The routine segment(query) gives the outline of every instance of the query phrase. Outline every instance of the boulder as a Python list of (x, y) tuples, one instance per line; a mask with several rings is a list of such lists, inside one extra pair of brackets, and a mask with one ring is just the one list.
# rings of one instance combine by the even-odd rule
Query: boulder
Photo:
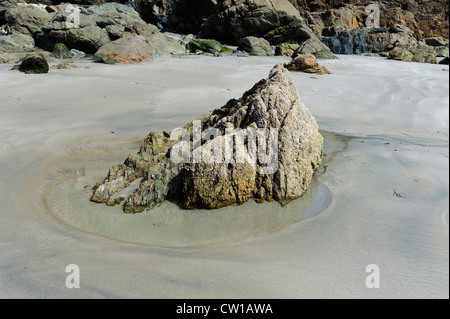
[(322, 37), (321, 40), (334, 54), (361, 54), (369, 51), (366, 40), (366, 34), (364, 29), (358, 29), (360, 28), (347, 31), (343, 31), (335, 37)]
[(436, 37), (432, 38), (428, 38), (424, 39), (424, 41), (427, 45), (435, 47), (449, 46), (449, 39), (446, 39), (442, 37)]
[(414, 55), (413, 60), (414, 61), (412, 62), (437, 64), (437, 56), (436, 52), (433, 47), (431, 47), (423, 43), (418, 43), (420, 44), (416, 47), (411, 47), (410, 50), (413, 54)]
[(53, 15), (42, 9), (34, 7), (24, 6), (19, 7), (15, 7), (10, 9), (5, 12), (5, 19), (12, 33), (19, 33), (27, 35), (32, 35), (37, 32), (41, 30), (41, 28), (49, 22)]
[(136, 35), (131, 33), (127, 33), (122, 38), (106, 44), (99, 49), (95, 54), (99, 58), (104, 62), (108, 64), (133, 64), (151, 61), (153, 59), (157, 57), (168, 56), (175, 54), (184, 53), (184, 48), (175, 40), (158, 33), (145, 37), (140, 35)]
[(94, 54), (105, 63), (110, 64), (133, 64), (147, 62), (153, 59), (156, 54), (156, 49), (142, 36), (126, 36), (124, 37), (104, 45)]
[(437, 57), (436, 53), (433, 48), (428, 46), (424, 44), (420, 44), (417, 46), (407, 46), (403, 47), (401, 46), (393, 48), (388, 54), (388, 58), (391, 59), (400, 61), (409, 62), (426, 63), (437, 64)]
[(82, 28), (76, 28), (70, 29), (66, 31), (60, 32), (51, 32), (49, 36), (52, 36), (55, 41), (60, 40), (64, 41), (57, 41), (65, 44), (70, 48), (74, 48), (82, 51), (88, 53), (94, 53), (100, 48), (111, 41), (106, 30), (99, 27), (95, 25), (96, 26), (89, 26)]
[(292, 15), (284, 11), (273, 3), (267, 0), (240, 0), (236, 1), (224, 1), (217, 5), (216, 11), (207, 19), (203, 25), (201, 33), (204, 38), (214, 38), (225, 43), (238, 44), (238, 41), (248, 36), (253, 36), (265, 39), (274, 45), (286, 42), (301, 42), (315, 35), (314, 33), (298, 15)]
[(70, 53), (73, 59), (74, 58), (82, 58), (86, 56), (86, 53), (82, 51), (74, 49), (72, 49), (71, 48)]
[(295, 52), (300, 46), (298, 43), (289, 43), (285, 42), (276, 46), (275, 53), (276, 56), (292, 56)]
[[(278, 64), (270, 73), (269, 77), (259, 82), (238, 100), (232, 99), (223, 107), (188, 124), (183, 128), (170, 133), (152, 132), (145, 138), (137, 155), (130, 155), (124, 163), (111, 168), (106, 178), (94, 187), (92, 201), (114, 205), (124, 202), (123, 209), (125, 213), (139, 213), (156, 206), (167, 200), (176, 201), (188, 209), (206, 208), (213, 209), (231, 205), (240, 205), (253, 198), (259, 202), (275, 200), (284, 205), (302, 196), (309, 187), (314, 173), (321, 164), (323, 145), (323, 138), (320, 134), (315, 119), (302, 102), (287, 69)], [(183, 161), (175, 160), (180, 150), (189, 150), (192, 146), (192, 154), (200, 154), (200, 161), (193, 161), (188, 152)], [(212, 140), (207, 133), (202, 142), (196, 141), (195, 136), (201, 132), (217, 132)], [(259, 152), (256, 159), (254, 151), (257, 144)], [(230, 141), (242, 146), (230, 147)]]
[(219, 54), (222, 50), (223, 46), (219, 41), (212, 39), (192, 39), (186, 46), (186, 48), (189, 52), (194, 53), (200, 52), (214, 54)]
[(72, 58), (72, 55), (68, 49), (67, 46), (61, 43), (56, 43), (58, 44), (55, 44), (52, 54), (55, 57), (61, 59), (65, 59)]
[(145, 38), (151, 45), (155, 47), (156, 51), (156, 57), (169, 57), (175, 55), (180, 55), (186, 53), (186, 48), (182, 45), (175, 39), (169, 36), (164, 33), (157, 32), (157, 33), (151, 35), (147, 35)]
[(311, 54), (315, 56), (316, 58), (321, 59), (337, 59), (336, 55), (333, 53), (331, 51), (325, 44), (316, 37), (313, 37), (303, 42), (299, 47), (294, 53), (292, 56), (294, 58), (299, 55), (307, 54)]
[(18, 67), (18, 70), (24, 73), (29, 74), (39, 74), (48, 73), (49, 69), (49, 66), (46, 58), (43, 54), (39, 53), (33, 53), (28, 55), (23, 59)]
[(272, 56), (273, 54), (272, 49), (270, 43), (266, 40), (262, 38), (252, 37), (254, 36), (250, 36), (240, 40), (239, 43), (238, 50), (247, 52), (251, 55), (258, 56)]
[(291, 62), (285, 64), (284, 67), (290, 71), (318, 74), (332, 74), (324, 67), (319, 65), (317, 61), (315, 56), (311, 54), (300, 54), (295, 57)]
[(0, 50), (4, 52), (12, 53), (23, 52), (30, 52), (34, 51), (35, 42), (33, 38), (29, 35), (22, 34), (18, 33), (11, 34), (5, 35), (0, 36)]
[(407, 62), (412, 62), (414, 57), (414, 56), (410, 51), (405, 48), (399, 47), (397, 47), (389, 51), (388, 58), (394, 60), (402, 61)]
[(97, 6), (80, 7), (80, 23), (79, 28), (67, 25), (67, 20), (69, 13), (64, 10), (58, 12), (53, 15), (51, 20), (35, 35), (37, 45), (43, 49), (51, 51), (56, 43), (63, 43), (70, 49), (75, 49), (83, 51), (89, 54), (93, 54), (98, 51), (100, 47), (110, 42), (121, 38), (124, 33), (132, 33), (146, 37), (159, 33), (159, 29), (155, 26), (147, 23), (141, 19), (136, 11), (132, 8), (128, 6), (116, 3), (108, 3)]
[[(145, 21), (157, 25), (161, 29), (168, 30), (182, 34), (197, 34), (202, 30), (204, 22), (217, 12), (227, 7), (231, 7), (235, 5), (232, 1), (216, 0), (133, 0), (136, 9)], [(283, 12), (286, 14), (300, 19), (300, 12), (287, 0), (252, 0), (251, 3), (261, 6), (265, 6), (272, 10)], [(240, 8), (244, 8), (246, 4), (238, 4)], [(236, 38), (236, 42), (245, 36)], [(217, 38), (215, 35), (208, 38)]]

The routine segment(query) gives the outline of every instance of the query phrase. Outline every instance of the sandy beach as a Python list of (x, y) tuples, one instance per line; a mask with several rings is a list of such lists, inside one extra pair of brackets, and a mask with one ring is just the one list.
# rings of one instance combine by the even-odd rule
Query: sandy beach
[[(0, 298), (414, 298), (449, 298), (449, 66), (402, 62), (367, 56), (339, 56), (338, 60), (319, 61), (333, 74), (327, 75), (291, 73), (303, 101), (315, 117), (325, 139), (325, 163), (307, 196), (282, 208), (277, 203), (259, 204), (251, 202), (243, 206), (224, 209), (215, 214), (205, 211), (187, 212), (170, 203), (140, 215), (124, 215), (119, 207), (109, 207), (89, 202), (92, 186), (106, 176), (108, 169), (139, 150), (140, 141), (152, 130), (171, 130), (224, 105), (230, 98), (238, 98), (267, 74), (275, 64), (290, 60), (282, 57), (224, 57), (187, 56), (157, 60), (137, 65), (114, 66), (80, 61), (78, 69), (54, 70), (42, 75), (29, 75), (10, 70), (12, 65), (0, 65), (0, 284)], [(376, 264), (381, 272), (379, 289), (367, 289), (366, 284), (366, 266)], [(68, 289), (65, 284), (69, 263), (80, 267), (80, 289)]]

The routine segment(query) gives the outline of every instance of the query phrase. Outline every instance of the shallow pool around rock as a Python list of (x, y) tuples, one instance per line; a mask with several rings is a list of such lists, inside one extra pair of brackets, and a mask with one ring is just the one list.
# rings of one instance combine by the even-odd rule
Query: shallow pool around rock
[[(325, 137), (325, 155), (323, 168), (316, 174), (310, 187), (305, 195), (283, 207), (278, 202), (267, 202), (259, 204), (252, 200), (240, 206), (233, 206), (215, 210), (185, 210), (175, 203), (167, 201), (160, 206), (140, 214), (124, 214), (121, 206), (109, 207), (103, 204), (96, 204), (89, 201), (92, 192), (90, 186), (100, 179), (105, 169), (102, 157), (107, 156), (107, 152), (80, 154), (80, 156), (90, 156), (89, 166), (76, 169), (69, 167), (59, 167), (57, 176), (52, 176), (44, 194), (44, 205), (62, 222), (81, 231), (121, 241), (167, 248), (178, 248), (217, 244), (241, 240), (277, 231), (291, 224), (316, 216), (325, 210), (331, 202), (331, 194), (327, 187), (319, 182), (320, 176), (326, 169), (326, 165), (334, 156), (346, 147), (346, 139), (329, 133), (321, 132)], [(66, 160), (62, 158), (60, 163), (73, 163), (77, 159)]]

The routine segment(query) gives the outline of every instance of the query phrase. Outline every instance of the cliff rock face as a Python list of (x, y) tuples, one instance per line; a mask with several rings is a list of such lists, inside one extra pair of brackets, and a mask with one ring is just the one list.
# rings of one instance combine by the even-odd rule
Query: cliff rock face
[[(67, 2), (83, 6), (90, 5), (98, 5), (109, 2), (119, 2), (134, 7), (143, 19), (147, 22), (183, 34), (196, 34), (202, 30), (204, 24), (210, 17), (227, 8), (235, 6), (241, 6), (244, 1), (246, 6), (258, 5), (266, 7), (270, 10), (280, 11), (297, 18), (303, 17), (309, 26), (318, 35), (333, 36), (341, 31), (364, 27), (368, 14), (365, 10), (367, 5), (375, 2), (371, 0), (71, 0), (67, 1), (59, 0), (27, 0), (28, 3), (38, 3), (48, 5), (56, 5)], [(419, 40), (423, 38), (438, 37), (449, 38), (449, 0), (381, 0), (377, 2), (380, 8), (380, 26), (389, 28), (401, 23), (415, 33)], [(4, 23), (5, 8), (15, 6), (17, 0), (1, 0), (0, 5), (0, 24)], [(256, 34), (246, 34), (245, 36), (259, 36)]]
[(248, 36), (253, 36), (266, 39), (272, 44), (278, 44), (291, 41), (300, 42), (304, 41), (314, 36), (314, 34), (303, 19), (297, 14), (293, 14), (294, 9), (289, 6), (285, 9), (286, 2), (273, 2), (266, 0), (239, 0), (237, 1), (223, 1), (217, 6), (215, 11), (205, 22), (202, 27), (201, 35), (210, 38), (215, 38), (229, 44), (237, 44), (238, 41)]
[[(380, 9), (380, 26), (389, 28), (399, 24), (401, 24), (411, 29), (419, 39), (431, 37), (449, 37), (449, 0), (383, 0), (378, 2)], [(366, 19), (368, 15), (365, 11), (365, 7), (375, 1), (367, 0), (289, 0), (301, 13), (304, 17), (310, 17), (309, 23), (312, 28), (320, 33), (325, 29), (336, 26), (349, 30), (354, 28), (363, 27)]]
[[(167, 200), (175, 200), (188, 209), (204, 208), (213, 209), (231, 205), (240, 205), (252, 198), (260, 202), (273, 200), (286, 204), (302, 196), (310, 184), (313, 174), (320, 167), (323, 145), (323, 138), (319, 133), (317, 124), (310, 112), (301, 101), (296, 88), (287, 69), (278, 64), (270, 73), (269, 77), (259, 82), (238, 100), (231, 100), (223, 107), (188, 124), (182, 129), (170, 133), (152, 132), (144, 139), (140, 152), (136, 155), (130, 155), (124, 164), (113, 167), (104, 181), (96, 186), (91, 201), (113, 205), (123, 202), (124, 212), (129, 213), (137, 213), (153, 207)], [(184, 150), (184, 155), (180, 155), (180, 150)]]

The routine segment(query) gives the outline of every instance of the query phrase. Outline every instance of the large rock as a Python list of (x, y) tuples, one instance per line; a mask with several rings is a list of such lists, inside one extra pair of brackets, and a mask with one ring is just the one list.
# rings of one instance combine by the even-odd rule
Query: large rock
[(330, 8), (327, 10), (315, 12), (305, 12), (305, 17), (307, 20), (309, 25), (317, 35), (328, 36), (335, 36), (341, 32), (341, 31), (364, 27), (364, 8), (353, 6), (343, 6), (336, 8)]
[(12, 33), (20, 33), (28, 35), (32, 35), (37, 32), (40, 31), (43, 26), (47, 24), (52, 17), (52, 15), (43, 9), (33, 7), (25, 6), (21, 6), (19, 7), (15, 7), (10, 9), (5, 12), (5, 19)]
[(275, 53), (276, 56), (292, 56), (295, 52), (300, 46), (298, 43), (291, 43), (285, 42), (276, 46)]
[(41, 74), (48, 73), (49, 69), (49, 66), (46, 57), (41, 53), (32, 53), (28, 55), (23, 59), (18, 67), (18, 70), (24, 73), (29, 74)]
[(251, 55), (258, 56), (272, 56), (273, 54), (272, 49), (270, 43), (266, 40), (262, 38), (252, 37), (254, 36), (249, 36), (239, 41), (239, 45), (238, 50), (242, 51), (247, 52)]
[(414, 56), (410, 51), (405, 48), (399, 47), (397, 47), (389, 51), (388, 58), (394, 60), (402, 61), (407, 62), (412, 62), (414, 57)]
[(302, 54), (297, 56), (290, 62), (285, 64), (285, 69), (286, 67), (289, 71), (300, 72), (318, 74), (328, 74), (332, 73), (324, 67), (318, 64), (315, 56), (311, 54)]
[(186, 48), (189, 52), (194, 53), (200, 52), (214, 54), (219, 54), (222, 50), (223, 46), (219, 41), (212, 39), (192, 39), (186, 46)]
[(369, 49), (366, 40), (366, 31), (363, 29), (352, 29), (354, 30), (340, 32), (336, 37), (322, 37), (321, 41), (325, 43), (328, 48), (335, 54), (359, 54), (364, 53), (369, 51)]
[(88, 26), (84, 28), (76, 28), (70, 29), (66, 32), (62, 34), (54, 33), (55, 34), (49, 33), (53, 35), (55, 40), (60, 36), (62, 41), (57, 41), (63, 43), (67, 43), (67, 46), (72, 49), (73, 48), (83, 51), (87, 53), (92, 53), (96, 52), (99, 48), (111, 41), (106, 30), (99, 27), (95, 25), (96, 26)]
[(239, 40), (248, 36), (253, 36), (263, 38), (267, 40), (272, 44), (278, 44), (292, 41), (301, 42), (315, 35), (314, 33), (298, 15), (292, 15), (282, 10), (282, 8), (267, 0), (239, 0), (237, 1), (224, 1), (218, 5), (216, 11), (203, 23), (202, 34), (204, 37), (215, 38), (225, 43), (234, 44), (238, 44)]
[(388, 53), (388, 58), (390, 59), (407, 62), (429, 63), (433, 64), (437, 64), (437, 56), (435, 50), (431, 47), (424, 44), (420, 44), (417, 46), (408, 46), (404, 47), (400, 46), (393, 49)]
[(67, 24), (67, 20), (69, 13), (64, 10), (60, 11), (53, 15), (51, 21), (41, 28), (41, 32), (38, 32), (35, 37), (38, 46), (44, 49), (51, 51), (56, 43), (63, 43), (70, 49), (75, 49), (80, 50), (89, 54), (94, 54), (103, 46), (122, 37), (124, 33), (132, 33), (146, 37), (151, 37), (155, 34), (159, 33), (159, 29), (155, 26), (147, 23), (141, 19), (136, 11), (132, 8), (128, 6), (116, 3), (108, 3), (98, 6), (80, 7), (80, 24), (78, 28)]
[(311, 54), (315, 56), (316, 58), (321, 59), (337, 59), (336, 55), (332, 53), (330, 49), (321, 41), (318, 38), (314, 37), (303, 42), (299, 47), (294, 53), (292, 56), (294, 58), (299, 55), (307, 54)]
[(55, 44), (52, 54), (55, 57), (61, 59), (65, 59), (72, 58), (72, 55), (68, 49), (65, 45), (61, 43), (56, 43), (58, 44)]
[[(130, 155), (124, 164), (115, 166), (110, 170), (106, 179), (95, 187), (92, 201), (114, 205), (124, 202), (123, 210), (127, 213), (138, 213), (155, 206), (166, 200), (178, 201), (187, 209), (205, 208), (213, 209), (231, 205), (242, 204), (252, 198), (260, 202), (273, 200), (286, 204), (302, 196), (310, 185), (313, 174), (320, 167), (323, 145), (323, 138), (320, 134), (315, 119), (301, 101), (296, 88), (286, 69), (281, 65), (277, 65), (270, 73), (269, 78), (260, 81), (238, 100), (231, 100), (223, 107), (188, 124), (176, 134), (151, 132), (142, 143), (140, 152), (136, 155)], [(174, 160), (174, 154), (193, 147), (192, 154), (200, 154), (200, 161), (193, 161), (189, 155), (184, 157), (186, 161), (184, 164)], [(211, 140), (208, 133), (202, 143), (197, 142), (195, 136), (207, 131), (217, 133)], [(257, 144), (259, 150), (256, 157), (254, 151)], [(235, 148), (229, 146), (234, 140)], [(250, 139), (257, 134), (258, 138)]]
[(12, 53), (21, 52), (30, 52), (34, 50), (35, 42), (33, 38), (29, 35), (17, 33), (13, 34), (5, 35), (0, 36), (0, 50), (4, 52)]
[(178, 42), (159, 33), (146, 37), (129, 33), (121, 38), (103, 46), (94, 54), (108, 64), (133, 64), (151, 61), (153, 59), (157, 57), (167, 56), (184, 52), (184, 49)]

